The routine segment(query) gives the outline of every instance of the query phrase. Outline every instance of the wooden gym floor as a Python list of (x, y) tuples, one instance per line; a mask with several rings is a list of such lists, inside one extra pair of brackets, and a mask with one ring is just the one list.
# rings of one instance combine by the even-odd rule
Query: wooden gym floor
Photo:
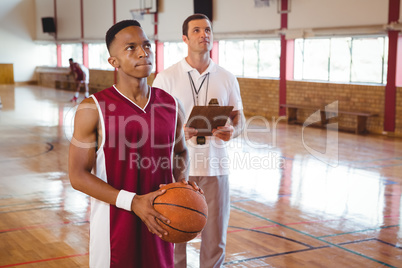
[[(283, 119), (278, 123), (258, 118), (252, 118), (244, 136), (229, 143), (232, 169), (231, 182), (231, 215), (227, 239), (227, 252), (224, 267), (402, 267), (401, 191), (402, 179), (402, 139), (371, 135), (360, 135), (285, 124)], [(72, 92), (34, 86), (0, 86), (0, 95), (3, 107), (0, 112), (0, 267), (88, 267), (89, 197), (72, 189), (67, 174), (68, 149), (75, 106), (69, 102)], [(200, 241), (197, 237), (189, 245), (189, 267), (198, 267), (197, 257)]]

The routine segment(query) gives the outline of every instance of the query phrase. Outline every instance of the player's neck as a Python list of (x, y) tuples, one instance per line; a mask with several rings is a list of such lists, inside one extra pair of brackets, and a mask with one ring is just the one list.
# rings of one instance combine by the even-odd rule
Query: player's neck
[(147, 83), (147, 79), (145, 78), (141, 78), (143, 79), (133, 80), (129, 82), (125, 81), (120, 81), (116, 84), (116, 88), (124, 95), (138, 105), (139, 107), (144, 108), (148, 101), (149, 95), (149, 87)]
[(187, 57), (186, 58), (187, 63), (192, 67), (196, 69), (201, 74), (207, 69), (210, 63), (210, 59), (209, 52), (205, 52), (207, 53), (189, 53)]

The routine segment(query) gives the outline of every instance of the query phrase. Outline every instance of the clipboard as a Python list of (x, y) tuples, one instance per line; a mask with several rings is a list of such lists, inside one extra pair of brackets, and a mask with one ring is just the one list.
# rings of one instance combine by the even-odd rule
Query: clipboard
[(194, 106), (191, 112), (188, 120), (186, 126), (194, 128), (198, 130), (197, 136), (212, 136), (212, 130), (220, 126), (225, 126), (230, 114), (234, 107), (235, 106), (220, 106), (211, 105), (207, 106)]

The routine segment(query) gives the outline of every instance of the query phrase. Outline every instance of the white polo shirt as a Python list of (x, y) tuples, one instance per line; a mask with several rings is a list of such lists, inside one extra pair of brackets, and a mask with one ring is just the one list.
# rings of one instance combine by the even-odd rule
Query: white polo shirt
[[(208, 68), (201, 74), (194, 68), (189, 65), (185, 58), (157, 75), (153, 83), (153, 87), (161, 88), (179, 99), (183, 104), (186, 115), (186, 123), (194, 105), (198, 105), (203, 106), (207, 105), (212, 98), (216, 98), (221, 106), (234, 106), (234, 111), (243, 109), (238, 81), (235, 76), (210, 60)], [(228, 175), (230, 164), (226, 147), (226, 142), (212, 136), (207, 136), (205, 145), (198, 145), (195, 136), (187, 141), (187, 145), (190, 157), (190, 176), (209, 176)], [(194, 85), (193, 87), (189, 75), (190, 73)]]

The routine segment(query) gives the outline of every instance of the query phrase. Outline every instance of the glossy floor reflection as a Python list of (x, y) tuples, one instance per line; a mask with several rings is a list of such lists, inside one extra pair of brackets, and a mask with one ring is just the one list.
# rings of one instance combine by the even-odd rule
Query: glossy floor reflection
[[(282, 119), (275, 121), (254, 117), (248, 119), (248, 127), (243, 136), (229, 143), (231, 174), (231, 214), (225, 267), (402, 267), (402, 233), (401, 229), (402, 139), (371, 135), (364, 136), (333, 131), (289, 125)], [(88, 267), (89, 197), (71, 189), (67, 172), (68, 149), (75, 107), (69, 100), (73, 93), (36, 86), (0, 86), (0, 95), (3, 107), (0, 114), (0, 267)], [(188, 244), (189, 267), (199, 267), (198, 259), (200, 239), (196, 238)]]

